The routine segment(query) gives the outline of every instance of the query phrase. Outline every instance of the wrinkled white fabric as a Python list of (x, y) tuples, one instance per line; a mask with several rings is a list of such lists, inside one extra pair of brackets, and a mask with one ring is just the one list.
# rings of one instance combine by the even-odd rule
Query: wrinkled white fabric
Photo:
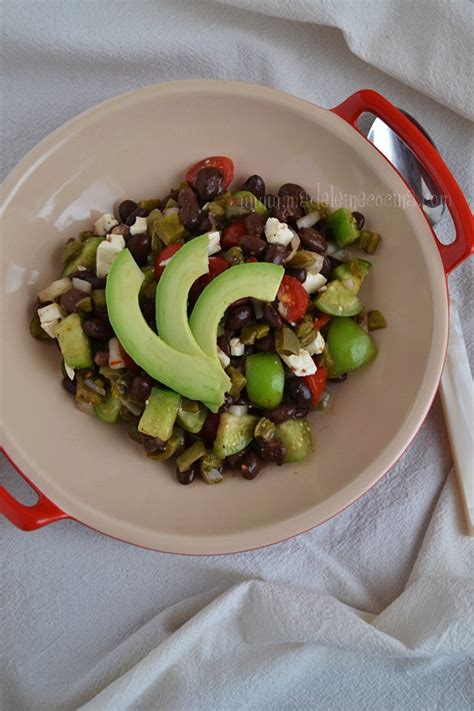
[[(452, 465), (441, 409), (437, 398), (425, 423), (403, 458), (373, 490), (333, 520), (293, 540), (248, 554), (198, 558), (163, 555), (122, 544), (71, 522), (62, 522), (33, 533), (22, 533), (0, 517), (0, 706), (1, 710), (128, 709), (175, 711), (251, 709), (429, 710), (436, 708), (464, 711), (472, 704), (473, 619), (472, 542), (464, 536), (455, 477), (446, 478)], [(467, 119), (473, 90), (469, 77), (469, 5), (455, 2), (301, 2), (277, 1), (182, 2), (22, 0), (1, 5), (2, 53), (1, 166), (2, 176), (44, 135), (80, 111), (105, 98), (144, 84), (182, 78), (205, 77), (231, 78), (271, 85), (325, 106), (334, 106), (358, 88), (372, 87), (417, 117), (432, 135), (467, 196), (471, 192), (473, 135)], [(472, 267), (464, 265), (450, 277), (450, 288), (459, 305), (468, 350), (472, 356), (473, 322), (470, 308)], [(5, 460), (1, 461), (0, 480), (19, 496), (25, 488)], [(452, 228), (445, 218), (440, 231), (446, 238)], [(23, 368), (28, 366), (27, 354), (21, 354)]]

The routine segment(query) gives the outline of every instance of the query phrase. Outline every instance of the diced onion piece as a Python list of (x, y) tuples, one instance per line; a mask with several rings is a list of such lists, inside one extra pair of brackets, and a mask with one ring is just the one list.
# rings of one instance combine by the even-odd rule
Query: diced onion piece
[(350, 254), (349, 250), (345, 249), (340, 249), (336, 251), (335, 251), (333, 255), (332, 256), (336, 259), (342, 262), (348, 261), (349, 260), (351, 255)]
[(296, 222), (298, 229), (311, 227), (319, 221), (320, 217), (320, 213), (317, 210), (312, 212), (297, 219)]
[(211, 231), (207, 233), (209, 242), (208, 248), (208, 252), (209, 256), (213, 255), (221, 250), (220, 239), (220, 231)]
[(72, 282), (72, 286), (77, 289), (83, 291), (87, 293), (91, 292), (92, 286), (89, 282), (83, 279), (75, 277), (73, 277)]
[(64, 360), (64, 368), (67, 375), (70, 380), (74, 380), (75, 376), (75, 372), (74, 368), (70, 367)]
[(119, 346), (119, 340), (115, 337), (109, 340), (109, 367), (112, 369), (116, 369), (125, 368), (126, 364), (122, 358)]
[(255, 318), (258, 320), (262, 318), (263, 316), (263, 304), (261, 300), (255, 299), (251, 299), (254, 309), (255, 314)]
[(245, 405), (233, 405), (229, 407), (229, 412), (234, 415), (238, 416), (242, 416), (247, 414), (249, 408)]
[(333, 242), (329, 241), (327, 246), (326, 253), (327, 255), (331, 256), (335, 255), (334, 254), (338, 249), (337, 245)]
[(130, 411), (133, 415), (137, 416), (141, 414), (143, 410), (143, 408), (139, 407), (137, 404), (125, 399), (121, 399), (120, 401), (123, 407)]
[(290, 244), (291, 250), (289, 254), (285, 258), (284, 262), (287, 263), (293, 258), (301, 244), (301, 241), (298, 235), (294, 232), (293, 236), (289, 244)]
[(94, 392), (100, 395), (105, 396), (106, 392), (104, 388), (100, 385), (95, 382), (92, 378), (84, 378), (84, 385)]
[(223, 368), (227, 368), (230, 364), (230, 359), (218, 346), (217, 351), (219, 360)]
[(242, 356), (245, 351), (245, 346), (238, 337), (230, 339), (230, 351), (232, 356), (237, 357)]
[(212, 470), (202, 472), (202, 476), (204, 480), (207, 484), (215, 484), (219, 483), (223, 481), (223, 476), (221, 472), (217, 469), (210, 469)]

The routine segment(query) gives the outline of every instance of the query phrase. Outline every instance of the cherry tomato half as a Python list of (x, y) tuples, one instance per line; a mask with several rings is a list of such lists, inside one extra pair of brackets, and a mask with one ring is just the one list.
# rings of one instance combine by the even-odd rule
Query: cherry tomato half
[(315, 373), (311, 375), (304, 377), (311, 391), (312, 395), (312, 406), (315, 407), (318, 403), (325, 389), (327, 378), (328, 373), (328, 369), (323, 367), (319, 367)]
[(203, 289), (217, 276), (230, 266), (228, 262), (224, 258), (211, 256), (209, 259), (209, 272), (203, 275), (196, 280), (191, 288), (190, 297), (191, 301), (196, 300)]
[(119, 341), (119, 348), (122, 359), (124, 362), (126, 367), (132, 372), (136, 374), (140, 373), (141, 369), (135, 362), (128, 354), (123, 347)]
[(181, 244), (173, 244), (164, 248), (161, 253), (156, 257), (154, 270), (155, 274), (155, 278), (158, 282), (165, 268), (166, 264), (164, 266), (163, 263), (172, 257), (183, 245)]
[(322, 314), (314, 321), (313, 328), (318, 331), (322, 329), (328, 324), (331, 319), (331, 316), (327, 314)]
[(223, 249), (228, 249), (239, 245), (240, 239), (243, 235), (247, 234), (247, 230), (243, 219), (238, 221), (232, 222), (225, 227), (222, 232), (220, 243)]
[(210, 167), (215, 168), (220, 171), (223, 176), (223, 181), (222, 186), (225, 191), (230, 184), (234, 175), (234, 165), (232, 160), (225, 156), (212, 156), (198, 162), (191, 167), (186, 174), (185, 179), (192, 185), (194, 185), (198, 174), (201, 169)]
[(308, 294), (299, 281), (294, 277), (285, 275), (282, 280), (278, 293), (277, 298), (284, 307), (286, 314), (284, 317), (289, 323), (295, 323), (305, 315), (309, 302), (309, 298)]

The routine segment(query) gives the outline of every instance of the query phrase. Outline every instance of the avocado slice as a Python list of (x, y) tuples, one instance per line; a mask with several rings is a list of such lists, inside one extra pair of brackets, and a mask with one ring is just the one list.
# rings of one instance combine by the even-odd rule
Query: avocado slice
[(284, 460), (285, 464), (304, 460), (309, 453), (313, 445), (312, 434), (308, 423), (305, 418), (298, 419), (288, 420), (277, 425), (276, 428), (275, 437), (281, 441), (285, 447), (286, 453)]
[[(214, 413), (223, 402), (225, 390), (222, 384), (222, 368), (204, 355), (199, 356), (180, 352), (170, 346), (150, 329), (143, 316), (139, 304), (139, 292), (144, 276), (128, 250), (121, 251), (113, 261), (106, 283), (106, 300), (109, 318), (115, 332), (125, 350), (150, 376), (190, 399), (206, 402)], [(174, 291), (169, 297), (174, 298)]]
[(156, 291), (156, 322), (159, 335), (172, 347), (184, 353), (202, 356), (203, 352), (199, 346), (189, 326), (187, 314), (187, 306), (189, 290), (195, 281), (201, 276), (208, 273), (208, 249), (209, 241), (207, 233), (191, 240), (175, 253), (160, 278)]
[(345, 287), (340, 280), (335, 280), (328, 283), (327, 288), (314, 302), (315, 306), (324, 313), (335, 316), (346, 317), (352, 316), (360, 313), (363, 309), (363, 305), (359, 298)]
[(220, 417), (216, 438), (213, 447), (213, 452), (216, 457), (223, 459), (239, 452), (247, 446), (253, 438), (255, 426), (259, 418), (254, 415), (235, 415), (231, 413), (223, 413)]
[(219, 363), (217, 348), (217, 328), (227, 307), (240, 298), (250, 297), (268, 302), (275, 300), (285, 269), (281, 266), (269, 263), (246, 263), (234, 266), (226, 270), (216, 277), (203, 291), (197, 301), (190, 318), (189, 323), (191, 330), (204, 353)]

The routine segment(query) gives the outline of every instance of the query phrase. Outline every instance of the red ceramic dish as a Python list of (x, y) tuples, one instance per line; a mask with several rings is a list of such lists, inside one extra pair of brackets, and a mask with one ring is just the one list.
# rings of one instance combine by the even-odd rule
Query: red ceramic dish
[[(25, 508), (0, 486), (0, 511), (19, 527), (30, 530), (63, 518), (73, 518), (105, 533), (139, 545), (170, 552), (204, 554), (242, 551), (282, 540), (321, 523), (357, 499), (387, 471), (406, 448), (423, 421), (437, 388), (446, 352), (448, 325), (446, 274), (473, 251), (472, 217), (464, 196), (438, 154), (416, 127), (383, 97), (371, 91), (360, 91), (331, 111), (267, 88), (233, 82), (191, 81), (148, 87), (110, 100), (72, 120), (38, 145), (12, 172), (3, 185), (3, 233), (16, 235), (3, 261), (3, 332), (2, 349), (3, 449), (40, 496), (37, 505)], [(318, 445), (311, 459), (293, 466), (267, 469), (250, 484), (236, 477), (219, 486), (179, 487), (165, 464), (144, 460), (120, 427), (109, 427), (74, 410), (58, 382), (56, 357), (29, 338), (27, 316), (39, 286), (48, 284), (56, 273), (54, 249), (66, 239), (89, 227), (99, 212), (109, 211), (118, 199), (165, 192), (187, 166), (205, 155), (232, 155), (238, 171), (236, 182), (257, 171), (269, 179), (270, 190), (285, 181), (297, 182), (334, 205), (340, 196), (359, 196), (358, 205), (372, 227), (383, 234), (383, 247), (375, 257), (376, 269), (364, 288), (363, 299), (368, 306), (382, 309), (390, 328), (376, 336), (381, 352), (373, 365), (351, 376), (351, 384), (337, 392), (336, 406), (330, 415), (314, 414), (311, 423)], [(407, 186), (389, 163), (354, 129), (358, 117), (363, 111), (371, 111), (389, 124), (410, 146), (447, 199), (457, 233), (453, 244), (440, 245)]]

